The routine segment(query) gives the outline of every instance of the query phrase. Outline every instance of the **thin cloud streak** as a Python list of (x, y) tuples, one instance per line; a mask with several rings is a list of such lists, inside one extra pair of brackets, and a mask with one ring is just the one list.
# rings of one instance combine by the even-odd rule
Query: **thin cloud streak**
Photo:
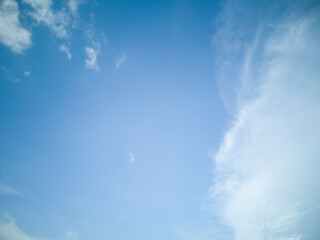
[(9, 195), (16, 195), (21, 196), (23, 195), (22, 192), (19, 191), (15, 189), (4, 184), (0, 184), (0, 194)]

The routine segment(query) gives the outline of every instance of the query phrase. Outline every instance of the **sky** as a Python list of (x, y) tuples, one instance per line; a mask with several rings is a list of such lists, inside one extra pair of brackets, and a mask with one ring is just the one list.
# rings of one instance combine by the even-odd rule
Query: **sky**
[(320, 238), (320, 126), (320, 3), (315, 0), (297, 1), (193, 0), (133, 1), (126, 0), (108, 1), (70, 0), (0, 0), (0, 240), (279, 240), (316, 240)]

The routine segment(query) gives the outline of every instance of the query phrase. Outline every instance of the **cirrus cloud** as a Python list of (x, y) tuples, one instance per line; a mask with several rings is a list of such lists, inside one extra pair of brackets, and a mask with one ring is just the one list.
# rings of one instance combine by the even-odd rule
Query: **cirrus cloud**
[[(245, 48), (241, 58), (229, 60), (239, 63), (237, 70), (233, 76), (237, 78), (238, 83), (235, 119), (231, 127), (225, 134), (224, 139), (214, 157), (216, 165), (215, 172), (215, 184), (209, 191), (217, 207), (217, 211), (223, 222), (234, 230), (236, 240), (270, 240), (315, 239), (319, 237), (319, 232), (311, 227), (315, 224), (314, 219), (319, 219), (320, 213), (318, 206), (320, 200), (319, 187), (320, 152), (319, 148), (320, 136), (320, 129), (318, 125), (320, 121), (320, 84), (319, 80), (320, 74), (319, 66), (320, 58), (320, 32), (318, 27), (320, 23), (319, 7), (301, 16), (279, 21), (268, 36), (258, 31), (251, 44), (239, 46), (239, 50)], [(228, 76), (224, 75), (224, 81), (228, 81)], [(223, 63), (229, 62), (228, 55)]]

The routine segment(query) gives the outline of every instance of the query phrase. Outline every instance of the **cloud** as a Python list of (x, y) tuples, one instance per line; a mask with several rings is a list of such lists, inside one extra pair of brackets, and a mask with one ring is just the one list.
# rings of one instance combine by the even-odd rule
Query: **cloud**
[(52, 31), (55, 32), (56, 36), (60, 38), (64, 38), (68, 36), (67, 28), (70, 23), (70, 17), (68, 13), (66, 12), (64, 8), (61, 10), (57, 12), (53, 12), (52, 7), (51, 9), (52, 4), (52, 0), (23, 0), (23, 2), (30, 5), (33, 9), (33, 11), (29, 13), (30, 15), (38, 24), (42, 22), (52, 29)]
[[(251, 44), (243, 44), (243, 39), (234, 36), (230, 38), (233, 43), (239, 41), (238, 46), (234, 50), (241, 53), (228, 53), (220, 56), (223, 81), (236, 78), (237, 82), (233, 80), (231, 85), (238, 84), (235, 106), (236, 112), (234, 121), (229, 129), (225, 134), (224, 139), (214, 157), (215, 163), (215, 183), (210, 192), (215, 206), (215, 210), (220, 216), (223, 222), (234, 230), (236, 240), (267, 240), (271, 239), (284, 240), (316, 239), (320, 237), (319, 232), (311, 228), (313, 219), (319, 219), (320, 213), (318, 207), (320, 196), (320, 176), (317, 172), (320, 168), (320, 130), (319, 126), (320, 118), (320, 84), (319, 80), (320, 74), (320, 31), (318, 27), (320, 23), (319, 7), (306, 14), (282, 20), (274, 23), (272, 31), (260, 32), (264, 29), (255, 26), (258, 31), (252, 38)], [(232, 29), (226, 22), (227, 28), (223, 27), (218, 34), (224, 33), (228, 36), (228, 29)], [(228, 42), (222, 48), (229, 48)], [(226, 14), (230, 15), (230, 5)], [(232, 74), (226, 73), (229, 67)]]
[(131, 152), (129, 153), (128, 154), (129, 162), (130, 164), (134, 162), (135, 160), (135, 154)]
[(116, 69), (119, 69), (124, 62), (125, 62), (126, 58), (126, 54), (124, 53), (122, 53), (120, 57), (116, 60), (115, 65)]
[(72, 13), (72, 14), (77, 15), (78, 7), (78, 5), (83, 1), (75, 0), (69, 0), (68, 5), (68, 6), (70, 9)]
[(17, 226), (14, 219), (8, 214), (7, 213), (5, 214), (1, 214), (0, 217), (0, 239), (3, 240), (35, 240), (37, 239), (28, 235)]
[(88, 46), (85, 48), (86, 56), (85, 62), (86, 66), (86, 68), (93, 70), (99, 70), (99, 67), (97, 57), (99, 54), (101, 46), (99, 41), (95, 40), (95, 36), (94, 31), (90, 28), (85, 31), (85, 35), (88, 41), (91, 46), (90, 47)]
[(60, 52), (65, 53), (67, 56), (70, 61), (72, 57), (72, 56), (70, 52), (68, 47), (64, 44), (61, 44), (59, 50), (60, 48)]
[(67, 235), (68, 240), (78, 240), (79, 238), (79, 234), (75, 232), (69, 231), (68, 231), (66, 235)]
[[(84, 2), (80, 0), (71, 0), (67, 3), (70, 9), (69, 12), (64, 6), (60, 11), (55, 11), (51, 8), (53, 4), (52, 0), (22, 0), (22, 3), (29, 5), (32, 8), (23, 12), (35, 20), (37, 24), (43, 23), (53, 31), (58, 38), (66, 38), (69, 36), (68, 27), (72, 24), (73, 28), (79, 20), (77, 13), (78, 5)], [(32, 44), (31, 39), (31, 32), (22, 27), (19, 18), (19, 16), (25, 17), (25, 14), (20, 14), (18, 3), (14, 0), (5, 0), (0, 3), (0, 42), (8, 47), (14, 52), (21, 53)], [(70, 58), (66, 47), (62, 47), (69, 58)]]
[(69, 10), (70, 8), (71, 14), (73, 17), (72, 26), (74, 29), (80, 20), (78, 13), (78, 11), (79, 5), (84, 3), (84, 0), (69, 0), (68, 5), (67, 3)]
[(105, 45), (108, 44), (108, 39), (106, 37), (104, 32), (102, 31), (101, 30), (101, 35), (103, 42)]
[(13, 82), (19, 82), (20, 80), (19, 78), (15, 77), (11, 70), (4, 66), (0, 66), (0, 71), (2, 71), (3, 72), (5, 77), (9, 80)]
[(97, 50), (92, 47), (87, 47), (85, 48), (86, 56), (85, 62), (86, 68), (93, 70), (99, 70), (98, 62), (97, 61), (97, 57), (98, 53)]
[(29, 75), (30, 77), (31, 72), (29, 71), (24, 71), (24, 75), (28, 77)]
[(17, 53), (22, 53), (26, 49), (31, 46), (31, 33), (27, 30), (22, 27), (19, 18), (19, 8), (17, 2), (13, 0), (5, 0), (0, 3), (0, 42), (9, 48), (13, 51)]
[(4, 184), (1, 184), (0, 182), (0, 194), (9, 195), (24, 195), (21, 192), (8, 186)]

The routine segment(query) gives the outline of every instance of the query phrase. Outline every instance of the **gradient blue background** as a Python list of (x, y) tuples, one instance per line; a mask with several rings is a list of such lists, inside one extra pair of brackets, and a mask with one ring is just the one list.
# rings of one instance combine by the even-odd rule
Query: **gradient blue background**
[[(0, 46), (0, 65), (6, 67), (12, 76), (19, 77), (19, 82), (9, 81), (6, 71), (1, 71), (0, 94), (0, 154), (1, 164), (0, 181), (24, 193), (21, 199), (11, 195), (1, 196), (0, 211), (7, 212), (16, 219), (18, 225), (31, 235), (63, 238), (66, 231), (79, 232), (82, 239), (177, 239), (177, 229), (200, 232), (213, 224), (210, 215), (202, 210), (212, 178), (212, 162), (207, 152), (219, 143), (225, 129), (225, 112), (217, 91), (216, 83), (213, 78), (211, 40), (214, 19), (219, 7), (219, 1), (105, 1), (100, 1), (98, 5), (88, 4), (79, 6), (80, 23), (70, 37), (72, 61), (57, 50), (62, 41), (54, 37), (48, 28), (41, 24), (33, 29), (33, 46), (21, 55), (15, 54), (4, 46)], [(94, 13), (93, 29), (97, 33), (104, 31), (109, 43), (102, 46), (98, 58), (100, 71), (90, 71), (84, 67), (85, 53), (83, 49), (86, 41), (83, 33), (90, 24), (90, 13)], [(127, 57), (121, 68), (115, 70), (114, 61), (124, 51)], [(135, 161), (130, 165), (127, 155), (131, 152), (135, 154)], [(29, 77), (22, 76), (25, 70), (32, 72)]]

